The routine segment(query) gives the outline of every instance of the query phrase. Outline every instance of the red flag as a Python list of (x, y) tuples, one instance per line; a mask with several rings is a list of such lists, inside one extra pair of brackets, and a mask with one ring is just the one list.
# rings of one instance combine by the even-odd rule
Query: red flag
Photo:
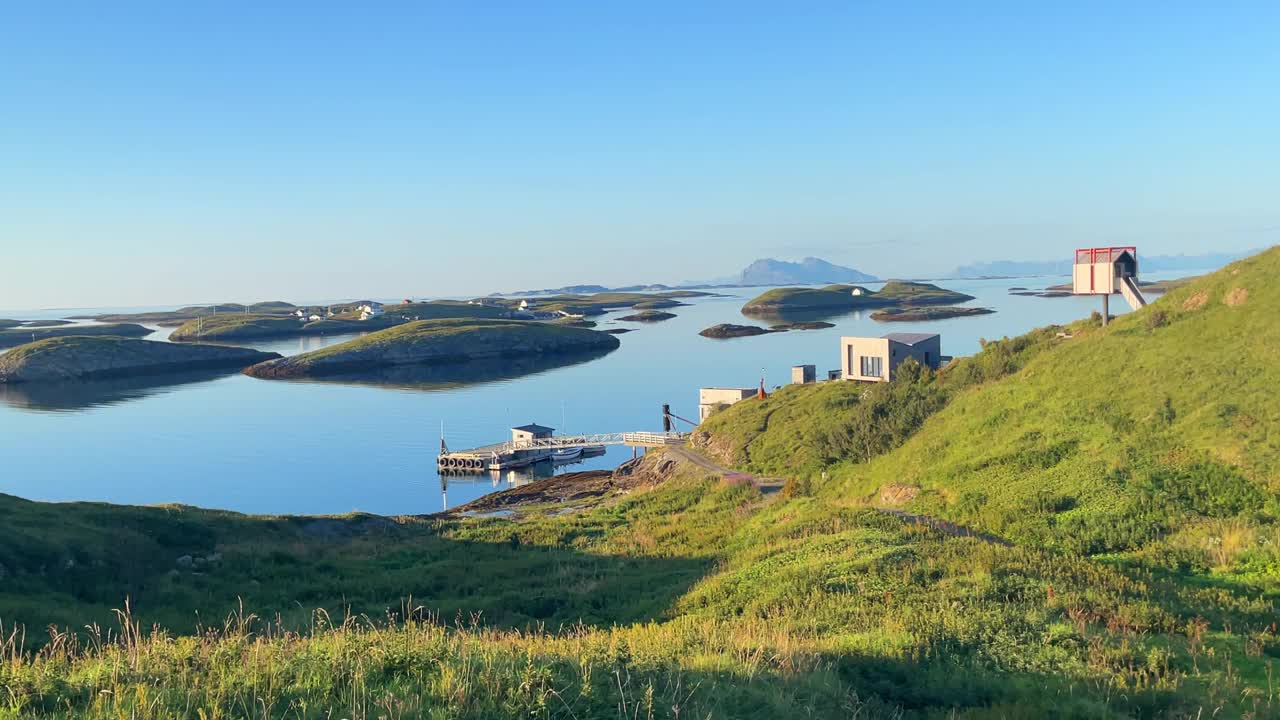
[(766, 398), (767, 394), (765, 390), (764, 379), (762, 378), (760, 382), (758, 394), (758, 399), (762, 400)]

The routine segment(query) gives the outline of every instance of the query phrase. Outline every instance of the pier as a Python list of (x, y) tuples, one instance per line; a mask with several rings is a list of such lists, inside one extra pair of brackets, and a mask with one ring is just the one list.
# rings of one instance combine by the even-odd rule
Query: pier
[(442, 474), (476, 474), (492, 470), (502, 470), (524, 467), (540, 462), (556, 459), (558, 453), (579, 448), (587, 453), (597, 448), (602, 451), (606, 446), (623, 445), (638, 449), (684, 444), (690, 433), (674, 430), (674, 420), (692, 423), (672, 414), (667, 406), (663, 406), (663, 432), (643, 431), (587, 434), (570, 436), (555, 436), (553, 428), (533, 424), (512, 428), (512, 440), (463, 450), (449, 451), (442, 435), (437, 467)]

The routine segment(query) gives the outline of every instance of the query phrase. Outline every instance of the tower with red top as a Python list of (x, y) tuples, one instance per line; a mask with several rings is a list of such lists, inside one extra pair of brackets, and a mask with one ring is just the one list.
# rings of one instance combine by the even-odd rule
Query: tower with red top
[(1103, 302), (1103, 326), (1109, 322), (1109, 299), (1112, 294), (1120, 293), (1135, 311), (1147, 304), (1139, 289), (1138, 278), (1138, 258), (1135, 245), (1114, 247), (1086, 248), (1076, 250), (1073, 271), (1073, 293), (1079, 295), (1101, 295)]

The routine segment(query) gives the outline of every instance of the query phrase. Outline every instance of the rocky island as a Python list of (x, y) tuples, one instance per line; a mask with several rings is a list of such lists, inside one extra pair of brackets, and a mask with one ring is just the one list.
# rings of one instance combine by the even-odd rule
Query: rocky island
[(70, 336), (50, 338), (25, 344), (0, 356), (0, 383), (45, 382), (125, 377), (210, 369), (238, 369), (281, 356), (245, 348), (192, 344), (184, 345), (119, 337)]
[(667, 312), (655, 310), (645, 310), (640, 312), (618, 318), (619, 321), (634, 322), (659, 322), (675, 318), (675, 314)]
[(768, 328), (751, 325), (743, 325), (727, 323), (723, 323), (706, 328), (699, 332), (699, 336), (715, 339), (725, 339), (756, 336), (776, 332)]
[(949, 305), (974, 299), (973, 296), (945, 289), (933, 284), (903, 281), (888, 281), (878, 292), (862, 286), (840, 284), (817, 288), (778, 288), (766, 292), (748, 302), (741, 310), (746, 315), (781, 315), (791, 312), (821, 312), (838, 313), (861, 309), (914, 305)]
[(151, 334), (153, 330), (136, 324), (126, 323), (95, 325), (72, 325), (53, 327), (30, 328), (21, 326), (0, 330), (0, 349), (9, 348), (49, 338), (76, 336), (92, 336), (141, 337)]
[(835, 327), (833, 323), (822, 321), (798, 321), (771, 325), (771, 330), (775, 332), (784, 332), (794, 330), (817, 330)]
[(912, 307), (892, 308), (875, 311), (870, 315), (873, 320), (884, 322), (925, 321), (991, 314), (996, 312), (988, 308), (976, 307), (941, 306), (925, 306), (923, 307)]
[(245, 369), (246, 374), (261, 378), (294, 378), (353, 373), (403, 365), (465, 362), (480, 359), (518, 356), (587, 353), (618, 348), (620, 341), (611, 335), (593, 330), (526, 321), (482, 319), (442, 319), (410, 322), (333, 346), (291, 357), (261, 363)]
[(701, 336), (714, 339), (725, 339), (754, 336), (798, 330), (814, 330), (835, 327), (832, 323), (817, 321), (808, 321), (776, 324), (768, 328), (757, 326), (726, 323), (719, 324), (706, 328), (699, 332)]

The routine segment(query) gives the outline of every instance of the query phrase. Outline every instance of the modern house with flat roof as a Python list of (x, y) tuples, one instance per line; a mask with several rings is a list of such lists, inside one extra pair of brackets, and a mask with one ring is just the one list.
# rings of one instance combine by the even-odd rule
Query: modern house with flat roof
[(941, 366), (942, 360), (940, 335), (933, 333), (890, 333), (877, 338), (863, 337), (841, 337), (842, 359), (842, 379), (866, 382), (888, 382), (893, 380), (897, 367), (908, 358), (914, 358), (922, 365), (935, 369)]
[(816, 366), (809, 364), (793, 366), (791, 372), (791, 384), (807, 384), (816, 382)]

